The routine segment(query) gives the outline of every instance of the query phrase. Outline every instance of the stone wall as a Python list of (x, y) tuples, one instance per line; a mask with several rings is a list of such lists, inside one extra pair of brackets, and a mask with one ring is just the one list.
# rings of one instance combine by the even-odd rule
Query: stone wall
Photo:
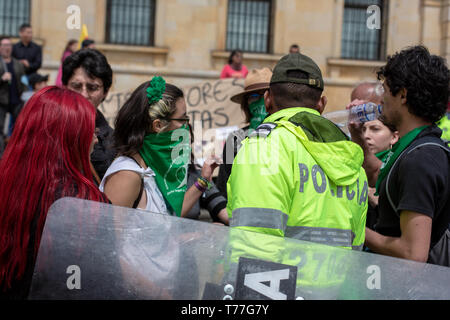
[[(88, 26), (89, 34), (98, 44), (98, 49), (105, 53), (114, 70), (114, 78), (113, 91), (122, 91), (135, 87), (155, 74), (163, 75), (170, 81), (181, 86), (219, 77), (220, 70), (226, 62), (229, 54), (225, 49), (228, 0), (157, 0), (154, 47), (139, 47), (105, 44), (106, 0), (32, 0), (32, 23), (35, 36), (44, 47), (44, 66), (41, 72), (51, 74), (50, 82), (54, 81), (60, 62), (61, 55), (67, 41), (72, 38), (78, 39), (80, 30), (67, 30), (66, 21), (69, 15), (66, 11), (69, 5), (78, 5), (81, 9), (81, 20)], [(244, 63), (250, 68), (273, 67), (278, 59), (287, 52), (291, 43), (298, 43), (302, 52), (312, 57), (320, 66), (324, 75), (330, 110), (341, 109), (348, 101), (353, 86), (365, 79), (375, 80), (375, 71), (384, 62), (347, 60), (340, 59), (344, 0), (274, 0), (271, 53), (267, 54), (244, 54)], [(446, 57), (450, 57), (450, 19), (449, 0), (390, 0), (386, 33), (386, 50), (388, 55), (407, 46), (421, 43), (429, 47), (432, 52)]]

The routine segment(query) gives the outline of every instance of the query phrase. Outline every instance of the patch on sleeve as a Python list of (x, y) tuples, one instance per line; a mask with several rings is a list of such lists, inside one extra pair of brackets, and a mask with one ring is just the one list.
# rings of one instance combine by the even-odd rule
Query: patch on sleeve
[(258, 126), (249, 136), (249, 138), (260, 137), (266, 138), (271, 132), (271, 131), (275, 129), (278, 125), (275, 123), (267, 122), (269, 123), (264, 123)]

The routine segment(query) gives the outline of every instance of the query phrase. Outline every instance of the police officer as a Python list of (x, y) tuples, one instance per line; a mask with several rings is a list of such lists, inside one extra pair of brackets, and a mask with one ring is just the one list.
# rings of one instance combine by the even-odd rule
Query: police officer
[(366, 174), (362, 168), (363, 158), (362, 149), (356, 144), (348, 140), (347, 136), (334, 124), (321, 116), (327, 101), (326, 97), (322, 95), (324, 84), (320, 69), (312, 59), (300, 53), (294, 53), (283, 57), (276, 65), (270, 83), (270, 89), (264, 95), (266, 108), (269, 115), (264, 121), (244, 142), (234, 161), (231, 175), (227, 185), (228, 199), (227, 211), (231, 219), (231, 226), (236, 228), (350, 249), (361, 250), (364, 243), (368, 193), (368, 184)]
[(446, 115), (443, 116), (437, 123), (438, 127), (442, 130), (442, 134), (441, 139), (442, 139), (448, 143), (450, 142), (450, 104), (449, 102)]

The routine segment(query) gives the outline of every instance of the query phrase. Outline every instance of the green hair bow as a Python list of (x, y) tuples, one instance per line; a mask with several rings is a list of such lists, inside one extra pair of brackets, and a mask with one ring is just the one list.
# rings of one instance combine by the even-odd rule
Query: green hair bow
[(149, 103), (151, 105), (161, 100), (166, 88), (166, 84), (165, 80), (161, 77), (160, 76), (156, 76), (150, 81), (150, 85), (146, 90)]

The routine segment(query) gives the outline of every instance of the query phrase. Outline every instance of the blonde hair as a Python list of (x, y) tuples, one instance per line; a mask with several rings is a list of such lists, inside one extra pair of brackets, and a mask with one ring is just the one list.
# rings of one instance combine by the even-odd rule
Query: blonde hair
[(162, 96), (162, 99), (156, 102), (149, 106), (148, 113), (150, 117), (150, 122), (153, 123), (157, 119), (161, 120), (164, 126), (160, 132), (164, 132), (170, 124), (169, 119), (170, 116), (175, 113), (176, 109), (176, 103), (179, 99), (184, 97), (183, 92), (179, 88), (175, 86), (170, 84), (166, 84), (166, 89)]

